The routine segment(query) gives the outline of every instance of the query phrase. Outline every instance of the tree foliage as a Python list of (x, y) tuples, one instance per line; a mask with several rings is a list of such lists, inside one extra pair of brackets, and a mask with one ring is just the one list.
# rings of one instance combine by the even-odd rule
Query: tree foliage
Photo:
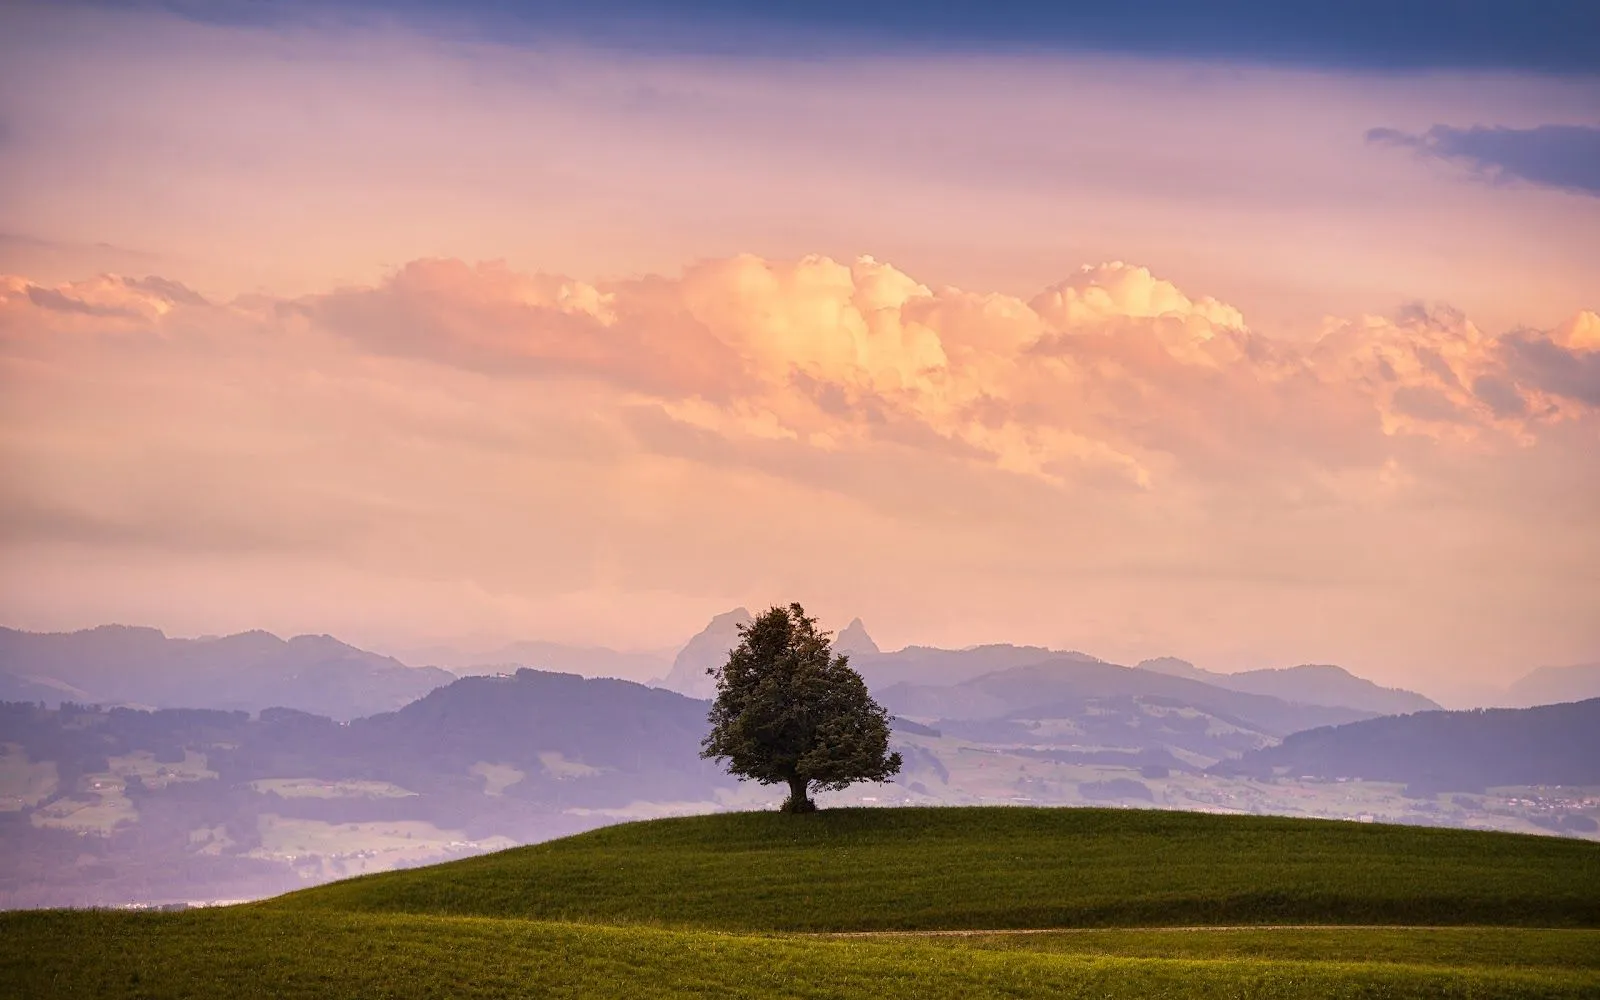
[(741, 640), (722, 667), (710, 671), (717, 679), (717, 694), (709, 715), (712, 728), (702, 744), (702, 756), (725, 762), (729, 773), (765, 784), (787, 783), (791, 791), (784, 810), (800, 813), (814, 809), (808, 789), (838, 790), (860, 781), (884, 781), (901, 770), (901, 755), (889, 751), (890, 717), (870, 696), (862, 677), (849, 666), (848, 655), (832, 653), (829, 633), (818, 629), (799, 603), (774, 607), (740, 628)]

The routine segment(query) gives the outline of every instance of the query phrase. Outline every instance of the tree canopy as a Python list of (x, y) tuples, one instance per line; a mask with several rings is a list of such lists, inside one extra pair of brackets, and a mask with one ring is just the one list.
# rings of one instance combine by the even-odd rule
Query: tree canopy
[(889, 751), (890, 716), (872, 699), (861, 676), (849, 666), (848, 654), (833, 654), (829, 632), (821, 631), (798, 603), (773, 607), (740, 629), (741, 640), (724, 665), (709, 672), (717, 679), (717, 694), (710, 712), (711, 731), (702, 742), (702, 756), (725, 762), (729, 773), (765, 784), (787, 783), (791, 791), (784, 811), (803, 812), (815, 809), (808, 789), (837, 790), (860, 781), (885, 781), (901, 769), (901, 755)]

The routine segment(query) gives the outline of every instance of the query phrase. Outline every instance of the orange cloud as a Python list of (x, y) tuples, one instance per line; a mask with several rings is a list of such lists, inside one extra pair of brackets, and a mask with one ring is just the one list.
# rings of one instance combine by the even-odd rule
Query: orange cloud
[[(1077, 644), (1113, 656), (1172, 650), (1225, 655), (1244, 634), (1289, 658), (1485, 656), (1514, 637), (1564, 659), (1600, 639), (1578, 609), (1600, 531), (1580, 497), (1599, 489), (1596, 318), (1588, 312), (1553, 330), (1491, 335), (1444, 308), (1327, 322), (1315, 339), (1270, 336), (1236, 309), (1123, 263), (1087, 267), (1030, 298), (934, 286), (873, 258), (772, 260), (746, 256), (695, 263), (676, 275), (590, 281), (449, 260), (414, 261), (378, 284), (289, 299), (205, 300), (172, 281), (105, 277), (53, 286), (0, 278), (0, 457), (9, 473), (0, 506), (10, 560), (62, 589), (27, 589), (20, 574), (0, 578), (0, 596), (15, 606), (126, 607), (132, 590), (193, 610), (304, 572), (373, 580), (371, 595), (403, 591), (420, 603), (400, 610), (367, 604), (359, 586), (339, 613), (391, 629), (435, 615), (505, 632), (655, 642), (675, 635), (572, 635), (574, 607), (597, 629), (610, 608), (639, 601), (657, 615), (818, 589), (850, 614), (872, 611), (887, 629), (952, 628), (951, 607), (979, 636)], [(222, 560), (239, 587), (206, 596), (152, 581), (196, 578), (198, 560)], [(63, 553), (95, 554), (73, 585)], [(1482, 566), (1510, 593), (1488, 608)], [(328, 612), (280, 597), (296, 621)], [(1449, 624), (1470, 604), (1475, 623), (1457, 636)]]
[[(846, 264), (818, 256), (778, 262), (743, 256), (695, 264), (680, 275), (590, 283), (560, 277), (518, 275), (501, 266), (430, 260), (410, 264), (382, 285), (299, 300), (294, 306), (312, 321), (369, 349), (515, 377), (578, 378), (603, 382), (661, 405), (674, 421), (721, 436), (791, 441), (827, 452), (885, 443), (942, 449), (994, 467), (1062, 484), (1086, 472), (1149, 489), (1166, 477), (1273, 465), (1380, 468), (1395, 455), (1397, 438), (1421, 437), (1506, 445), (1529, 441), (1542, 423), (1587, 412), (1582, 404), (1518, 375), (1503, 343), (1451, 311), (1410, 311), (1398, 317), (1330, 321), (1314, 343), (1277, 340), (1251, 330), (1240, 311), (1208, 297), (1193, 298), (1142, 268), (1116, 263), (1087, 268), (1030, 299), (933, 288), (869, 256)], [(1582, 317), (1543, 338), (1550, 344), (1583, 343), (1592, 333)]]

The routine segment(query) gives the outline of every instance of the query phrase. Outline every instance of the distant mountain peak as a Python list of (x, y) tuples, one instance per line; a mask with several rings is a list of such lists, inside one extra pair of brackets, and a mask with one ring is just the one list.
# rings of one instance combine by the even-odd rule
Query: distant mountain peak
[(354, 648), (330, 635), (324, 634), (303, 634), (294, 636), (286, 640), (276, 640), (294, 648), (330, 652), (354, 651)]
[(1284, 673), (1289, 673), (1293, 672), (1307, 675), (1316, 674), (1355, 678), (1353, 674), (1345, 668), (1332, 664), (1318, 664), (1306, 663), (1279, 669)]
[(832, 643), (833, 649), (837, 652), (857, 656), (876, 655), (881, 653), (881, 649), (867, 631), (861, 618), (856, 617), (842, 630), (837, 635)]
[(1600, 696), (1600, 661), (1561, 667), (1541, 667), (1522, 677), (1509, 687), (1505, 697), (1509, 704), (1517, 707), (1580, 701)]
[(1205, 670), (1177, 657), (1166, 656), (1140, 661), (1138, 668), (1157, 673), (1196, 680), (1235, 691), (1273, 696), (1288, 702), (1310, 705), (1340, 706), (1387, 715), (1439, 709), (1438, 705), (1421, 695), (1402, 689), (1385, 687), (1357, 676), (1340, 666), (1329, 664), (1304, 664), (1283, 668), (1265, 668), (1229, 674)]
[(149, 626), (130, 625), (117, 623), (100, 625), (70, 633), (38, 633), (42, 634), (69, 635), (83, 634), (104, 637), (130, 637), (135, 636), (149, 638), (167, 639), (167, 635), (161, 629)]
[(1216, 676), (1197, 667), (1191, 662), (1172, 656), (1163, 656), (1143, 660), (1136, 664), (1136, 668), (1168, 675), (1203, 680)]
[(706, 627), (689, 640), (676, 656), (671, 670), (660, 682), (659, 686), (695, 698), (709, 698), (715, 693), (715, 683), (708, 670), (722, 665), (726, 661), (729, 651), (740, 642), (739, 626), (751, 624), (755, 619), (747, 608), (739, 607), (713, 617)]

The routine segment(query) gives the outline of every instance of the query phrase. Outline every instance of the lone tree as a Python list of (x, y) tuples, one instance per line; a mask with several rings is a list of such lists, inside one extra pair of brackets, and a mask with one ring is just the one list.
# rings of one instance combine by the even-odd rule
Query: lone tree
[(787, 783), (791, 791), (782, 811), (798, 813), (816, 810), (807, 789), (839, 790), (859, 781), (884, 781), (901, 770), (901, 756), (888, 750), (890, 716), (871, 698), (862, 677), (848, 665), (848, 655), (832, 653), (829, 632), (820, 632), (799, 603), (769, 609), (748, 625), (739, 625), (741, 640), (721, 668), (708, 670), (717, 680), (717, 694), (709, 715), (712, 728), (702, 744), (702, 757), (726, 761), (729, 773), (765, 784)]

